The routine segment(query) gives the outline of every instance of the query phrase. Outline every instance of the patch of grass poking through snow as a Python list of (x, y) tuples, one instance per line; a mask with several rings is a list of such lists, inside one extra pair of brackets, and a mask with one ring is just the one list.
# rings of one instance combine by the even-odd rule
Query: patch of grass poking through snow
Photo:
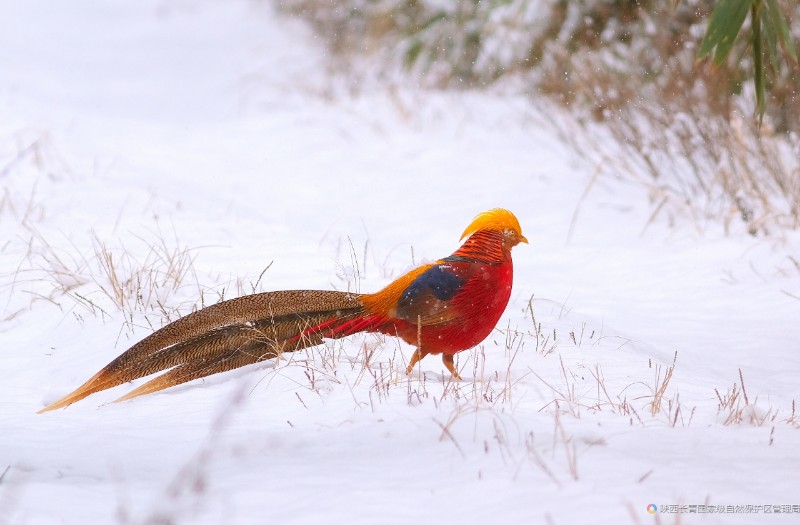
[[(754, 398), (752, 404), (747, 393), (741, 368), (739, 368), (739, 383), (734, 382), (732, 386), (722, 395), (718, 389), (714, 389), (718, 401), (717, 412), (717, 420), (726, 426), (744, 424), (761, 427), (768, 423), (777, 422), (778, 410), (770, 407), (765, 410), (758, 406), (758, 397)], [(797, 420), (795, 416), (795, 404), (793, 400), (792, 405), (792, 413), (790, 417), (782, 421), (786, 423), (797, 427)]]
[(800, 429), (800, 420), (797, 415), (796, 410), (796, 402), (793, 398), (792, 402), (791, 415), (783, 420), (783, 422), (792, 426), (796, 428)]
[(74, 244), (70, 244), (71, 249), (56, 248), (36, 232), (30, 243), (30, 267), (20, 272), (32, 276), (32, 280), (47, 283), (50, 288), (48, 295), (38, 294), (64, 309), (73, 309), (62, 304), (65, 298), (71, 299), (87, 313), (105, 318), (120, 312), (127, 323), (133, 325), (141, 314), (147, 323), (154, 327), (148, 315), (152, 314), (160, 320), (156, 324), (165, 324), (178, 318), (186, 309), (175, 304), (174, 298), (187, 283), (191, 287), (193, 295), (202, 299), (204, 292), (199, 284), (193, 267), (194, 257), (192, 250), (185, 247), (172, 246), (160, 235), (153, 243), (143, 238), (138, 239), (146, 248), (129, 249), (122, 244), (112, 247), (94, 234), (91, 240), (91, 256)]
[(143, 260), (139, 259), (122, 246), (115, 252), (95, 236), (93, 240), (95, 251), (95, 266), (100, 272), (94, 276), (94, 282), (117, 310), (121, 311), (131, 320), (135, 311), (143, 313), (156, 310), (162, 313), (168, 323), (176, 319), (176, 312), (166, 306), (168, 297), (178, 291), (193, 270), (193, 256), (188, 248), (169, 247), (162, 237), (155, 243), (149, 245), (149, 250)]
[[(12, 311), (25, 308), (38, 301), (46, 301), (84, 324), (87, 316), (98, 317), (105, 321), (122, 318), (122, 332), (126, 330), (132, 333), (136, 327), (143, 326), (155, 330), (193, 311), (226, 299), (226, 292), (232, 289), (232, 295), (244, 295), (261, 291), (261, 281), (271, 263), (264, 268), (255, 283), (241, 278), (229, 281), (227, 286), (203, 286), (194, 265), (197, 250), (180, 244), (177, 240), (166, 237), (160, 232), (150, 236), (136, 236), (129, 242), (103, 240), (95, 232), (82, 239), (56, 239), (61, 233), (43, 233), (33, 224), (22, 224), (22, 231), (28, 237), (18, 236), (12, 249), (21, 253), (21, 262), (13, 273), (4, 275), (3, 287), (9, 289), (13, 303), (5, 307)], [(30, 296), (29, 304), (23, 304), (20, 297)], [(218, 283), (222, 281), (218, 276), (210, 279)]]
[(671, 100), (654, 107), (641, 103), (619, 108), (607, 115), (602, 124), (580, 119), (553, 119), (549, 122), (561, 139), (567, 143), (596, 171), (583, 196), (592, 190), (598, 178), (621, 179), (642, 185), (647, 190), (652, 212), (643, 230), (660, 218), (671, 225), (686, 222), (703, 232), (711, 221), (721, 224), (725, 234), (742, 230), (754, 236), (765, 236), (800, 228), (800, 160), (800, 140), (797, 134), (779, 134), (758, 126), (744, 117), (749, 108), (738, 108), (726, 117), (707, 112), (705, 108), (692, 106), (686, 100)]
[(542, 330), (542, 326), (541, 322), (537, 322), (533, 306), (534, 296), (531, 294), (526, 307), (526, 312), (529, 312), (530, 317), (533, 328), (533, 332), (528, 334), (534, 337), (536, 352), (546, 356), (555, 351), (557, 344), (555, 340), (555, 329), (553, 332), (553, 339), (551, 342), (549, 333), (545, 335)]
[(664, 395), (671, 379), (673, 374), (677, 357), (677, 352), (675, 352), (672, 365), (668, 367), (662, 379), (661, 375), (662, 365), (656, 365), (655, 372), (656, 376), (655, 378), (653, 399), (650, 406), (651, 410), (651, 415), (655, 416), (661, 411)]

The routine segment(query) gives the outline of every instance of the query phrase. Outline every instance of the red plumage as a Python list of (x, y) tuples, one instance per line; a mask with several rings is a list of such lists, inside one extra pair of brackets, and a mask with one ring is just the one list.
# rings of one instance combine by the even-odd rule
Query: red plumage
[[(511, 244), (501, 230), (477, 231), (451, 256), (420, 267), (402, 276), (377, 293), (359, 296), (360, 301), (366, 306), (366, 312), (353, 319), (334, 319), (309, 328), (302, 335), (319, 334), (327, 338), (340, 338), (360, 332), (378, 332), (401, 338), (418, 349), (412, 364), (428, 354), (442, 354), (449, 356), (473, 347), (485, 339), (493, 330), (503, 313), (510, 298), (513, 278), (513, 265), (510, 252)], [(454, 375), (458, 376), (451, 364), (451, 358), (445, 357), (445, 363)]]
[[(473, 235), (466, 245), (449, 257), (435, 262), (421, 275), (416, 277), (406, 290), (434, 269), (453, 276), (459, 282), (450, 298), (440, 299), (427, 288), (419, 292), (420, 301), (404, 308), (395, 307), (384, 324), (378, 327), (378, 331), (391, 335), (397, 335), (410, 344), (420, 347), (430, 354), (453, 354), (472, 347), (484, 340), (494, 328), (505, 309), (510, 298), (513, 276), (513, 264), (509, 252), (502, 250), (502, 234), (498, 232), (481, 232)], [(494, 247), (498, 250), (490, 260), (485, 257)], [(476, 258), (474, 250), (477, 244), (481, 250), (479, 254), (485, 258)], [(392, 292), (389, 287), (374, 295)], [(367, 304), (376, 299), (364, 299)]]
[(507, 262), (496, 265), (472, 262), (460, 262), (450, 263), (455, 271), (467, 277), (467, 281), (462, 290), (447, 303), (447, 308), (454, 312), (455, 319), (449, 322), (422, 324), (421, 331), (414, 319), (396, 319), (381, 327), (379, 331), (393, 336), (392, 324), (397, 335), (410, 344), (421, 347), (429, 354), (453, 354), (474, 347), (486, 338), (494, 328), (502, 315), (510, 298), (512, 283), (512, 264), (510, 258)]

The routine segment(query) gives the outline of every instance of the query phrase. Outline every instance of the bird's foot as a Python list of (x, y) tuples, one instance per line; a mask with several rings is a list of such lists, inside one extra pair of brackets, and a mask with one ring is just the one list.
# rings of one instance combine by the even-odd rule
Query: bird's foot
[(413, 372), (414, 366), (422, 359), (427, 355), (427, 352), (422, 351), (421, 349), (417, 348), (412, 356), (411, 360), (406, 370), (406, 374), (409, 375)]
[(459, 381), (462, 379), (454, 365), (454, 356), (450, 354), (443, 354), (442, 359), (445, 366), (451, 373), (454, 378)]

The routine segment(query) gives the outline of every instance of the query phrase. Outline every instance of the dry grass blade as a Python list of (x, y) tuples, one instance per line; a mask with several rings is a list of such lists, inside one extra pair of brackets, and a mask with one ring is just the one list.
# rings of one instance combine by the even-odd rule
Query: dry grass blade
[(670, 381), (672, 378), (677, 358), (677, 352), (675, 352), (672, 365), (667, 368), (663, 378), (661, 378), (661, 365), (656, 365), (656, 372), (654, 392), (651, 404), (651, 415), (655, 416), (661, 411), (665, 393)]

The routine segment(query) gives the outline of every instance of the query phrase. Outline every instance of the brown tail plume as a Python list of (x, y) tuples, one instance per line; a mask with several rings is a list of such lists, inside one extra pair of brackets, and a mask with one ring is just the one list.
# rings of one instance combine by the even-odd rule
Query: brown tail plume
[(124, 400), (154, 392), (192, 380), (275, 357), (284, 352), (297, 350), (320, 344), (323, 337), (341, 337), (354, 331), (335, 330), (341, 324), (352, 325), (352, 321), (364, 315), (365, 311), (358, 294), (332, 291), (297, 290), (260, 293), (222, 302), (183, 317), (148, 336), (117, 357), (73, 392), (42, 409), (40, 413), (65, 407), (92, 394), (166, 369), (170, 370), (135, 389), (117, 401)]

